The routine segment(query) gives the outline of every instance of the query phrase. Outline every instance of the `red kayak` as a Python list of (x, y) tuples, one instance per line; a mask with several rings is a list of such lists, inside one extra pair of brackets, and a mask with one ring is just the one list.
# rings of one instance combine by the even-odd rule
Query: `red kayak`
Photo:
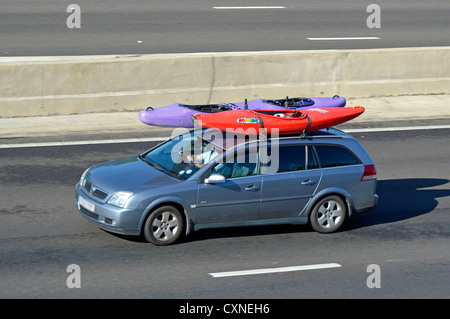
[(300, 134), (306, 131), (313, 131), (331, 127), (348, 121), (362, 114), (365, 109), (359, 106), (353, 107), (324, 107), (299, 110), (292, 109), (274, 110), (236, 110), (226, 111), (214, 114), (197, 114), (193, 116), (192, 120), (200, 126), (207, 128), (214, 128), (223, 131), (240, 129), (238, 130), (244, 130), (246, 134), (259, 134), (262, 128), (266, 129), (266, 134), (271, 134), (273, 129), (277, 129), (272, 132), (281, 135)]

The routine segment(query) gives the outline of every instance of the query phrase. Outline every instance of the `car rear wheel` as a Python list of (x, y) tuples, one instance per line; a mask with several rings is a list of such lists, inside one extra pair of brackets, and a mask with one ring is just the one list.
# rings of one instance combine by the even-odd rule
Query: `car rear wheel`
[(310, 220), (312, 228), (316, 231), (322, 233), (331, 233), (337, 231), (341, 227), (345, 220), (347, 215), (347, 211), (346, 206), (343, 200), (339, 197), (335, 195), (331, 195), (324, 198), (317, 202), (310, 216)]
[(172, 206), (162, 206), (153, 211), (147, 219), (145, 223), (143, 232), (147, 241), (156, 245), (169, 245), (175, 242), (181, 235), (184, 223), (182, 215), (179, 210)]

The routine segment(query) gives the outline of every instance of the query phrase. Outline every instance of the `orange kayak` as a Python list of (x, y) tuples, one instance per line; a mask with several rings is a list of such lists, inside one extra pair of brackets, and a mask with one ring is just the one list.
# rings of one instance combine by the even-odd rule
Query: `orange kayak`
[(313, 108), (301, 110), (290, 109), (276, 110), (236, 110), (226, 111), (214, 114), (197, 114), (192, 116), (192, 120), (202, 127), (218, 129), (222, 131), (237, 130), (244, 130), (245, 134), (260, 134), (261, 129), (265, 129), (266, 134), (275, 133), (281, 135), (301, 134), (306, 131), (313, 131), (331, 127), (348, 121), (362, 114), (365, 109), (359, 106), (353, 107), (327, 107)]

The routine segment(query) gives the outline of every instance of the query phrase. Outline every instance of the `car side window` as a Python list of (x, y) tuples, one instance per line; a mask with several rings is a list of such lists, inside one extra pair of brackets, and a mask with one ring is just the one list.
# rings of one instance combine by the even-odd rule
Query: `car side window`
[(332, 145), (314, 145), (319, 158), (320, 163), (322, 168), (343, 166), (360, 164), (359, 159), (347, 149), (343, 147)]
[(314, 149), (312, 145), (283, 145), (278, 147), (277, 145), (278, 149), (275, 154), (271, 150), (269, 146), (269, 152), (271, 155), (271, 165), (277, 165), (274, 172), (272, 169), (271, 173), (279, 173), (288, 172), (299, 171), (307, 169), (316, 169), (320, 167)]
[(232, 158), (229, 158), (218, 164), (214, 167), (212, 173), (217, 173), (222, 175), (227, 178), (233, 178), (249, 176), (256, 175), (258, 172), (258, 153), (251, 151), (247, 150), (244, 152), (234, 153)]
[(288, 146), (281, 146), (279, 149), (279, 162), (278, 173), (287, 172), (292, 171), (305, 170), (306, 166), (305, 164), (306, 160), (305, 153), (305, 145), (290, 145)]

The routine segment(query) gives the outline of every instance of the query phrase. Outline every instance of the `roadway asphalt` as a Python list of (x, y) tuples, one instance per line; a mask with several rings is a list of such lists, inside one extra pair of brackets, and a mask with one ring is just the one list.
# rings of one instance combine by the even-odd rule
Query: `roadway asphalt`
[[(80, 145), (0, 149), (0, 261), (0, 298), (115, 298), (180, 299), (174, 302), (163, 303), (166, 314), (177, 314), (181, 302), (190, 302), (194, 298), (204, 299), (203, 304), (209, 304), (208, 299), (218, 299), (224, 303), (260, 302), (256, 298), (266, 299), (272, 314), (279, 316), (272, 299), (409, 298), (427, 298), (448, 299), (450, 295), (449, 284), (450, 188), (448, 158), (450, 129), (352, 133), (372, 155), (378, 172), (378, 192), (381, 203), (376, 210), (352, 219), (341, 232), (328, 235), (317, 234), (305, 226), (263, 227), (200, 231), (187, 237), (177, 245), (162, 247), (153, 246), (140, 238), (113, 235), (100, 230), (86, 221), (75, 208), (74, 187), (84, 169), (94, 164), (138, 154), (157, 142)], [(231, 271), (328, 264), (340, 264), (335, 268), (221, 278), (213, 278), (211, 273)], [(80, 266), (80, 288), (69, 288), (72, 272), (68, 267), (73, 264)], [(380, 288), (368, 288), (373, 264), (380, 266)], [(283, 304), (285, 309), (295, 310), (299, 302)], [(151, 308), (160, 304), (156, 301), (145, 304)]]
[[(355, 49), (405, 47), (446, 46), (450, 43), (450, 35), (448, 31), (450, 11), (450, 2), (446, 0), (433, 0), (424, 2), (419, 0), (399, 1), (380, 0), (376, 2), (380, 8), (380, 28), (368, 28), (366, 21), (374, 11), (366, 12), (370, 3), (356, 0), (334, 2), (327, 0), (312, 1), (300, 0), (247, 0), (245, 4), (227, 0), (202, 1), (198, 0), (181, 1), (171, 0), (160, 1), (120, 0), (75, 0), (80, 9), (81, 29), (68, 29), (66, 22), (72, 12), (65, 12), (71, 1), (37, 0), (3, 0), (0, 12), (0, 56), (21, 56), (131, 54), (211, 52), (330, 49)], [(284, 8), (231, 10), (216, 9), (216, 7), (243, 6), (280, 6)], [(342, 40), (312, 40), (308, 38), (333, 38), (338, 37), (374, 37), (379, 39)]]
[[(175, 246), (156, 247), (139, 238), (113, 235), (100, 230), (86, 221), (75, 208), (74, 186), (84, 170), (95, 164), (139, 154), (170, 134), (171, 129), (153, 128), (138, 122), (137, 113), (91, 114), (60, 117), (0, 119), (2, 127), (0, 139), (0, 241), (0, 298), (110, 298), (179, 299), (174, 303), (165, 303), (166, 310), (175, 315), (180, 308), (180, 302), (204, 299), (204, 304), (209, 305), (210, 299), (218, 299), (220, 311), (229, 299), (247, 301), (266, 299), (273, 313), (280, 313), (274, 299), (407, 298), (450, 298), (449, 282), (450, 190), (448, 159), (449, 150), (450, 119), (445, 102), (449, 96), (427, 96), (428, 102), (442, 102), (433, 116), (416, 119), (425, 100), (416, 97), (417, 109), (409, 98), (384, 98), (384, 112), (373, 112), (372, 121), (362, 119), (345, 125), (364, 146), (374, 160), (378, 173), (378, 193), (381, 205), (373, 211), (350, 220), (342, 231), (331, 235), (320, 235), (303, 226), (263, 227), (200, 231), (189, 236)], [(320, 265), (329, 263), (341, 265), (336, 268), (221, 278), (214, 278), (210, 273), (298, 266)], [(72, 263), (81, 267), (81, 288), (68, 288), (67, 281), (71, 273), (68, 268)], [(381, 288), (368, 288), (369, 265), (379, 265), (381, 272)], [(296, 303), (282, 304), (284, 309), (296, 308)], [(393, 131), (376, 131), (388, 127), (398, 127)], [(121, 140), (106, 144), (102, 142), (113, 138)], [(151, 137), (153, 141), (139, 142), (143, 137)], [(76, 140), (75, 145), (58, 143)]]

